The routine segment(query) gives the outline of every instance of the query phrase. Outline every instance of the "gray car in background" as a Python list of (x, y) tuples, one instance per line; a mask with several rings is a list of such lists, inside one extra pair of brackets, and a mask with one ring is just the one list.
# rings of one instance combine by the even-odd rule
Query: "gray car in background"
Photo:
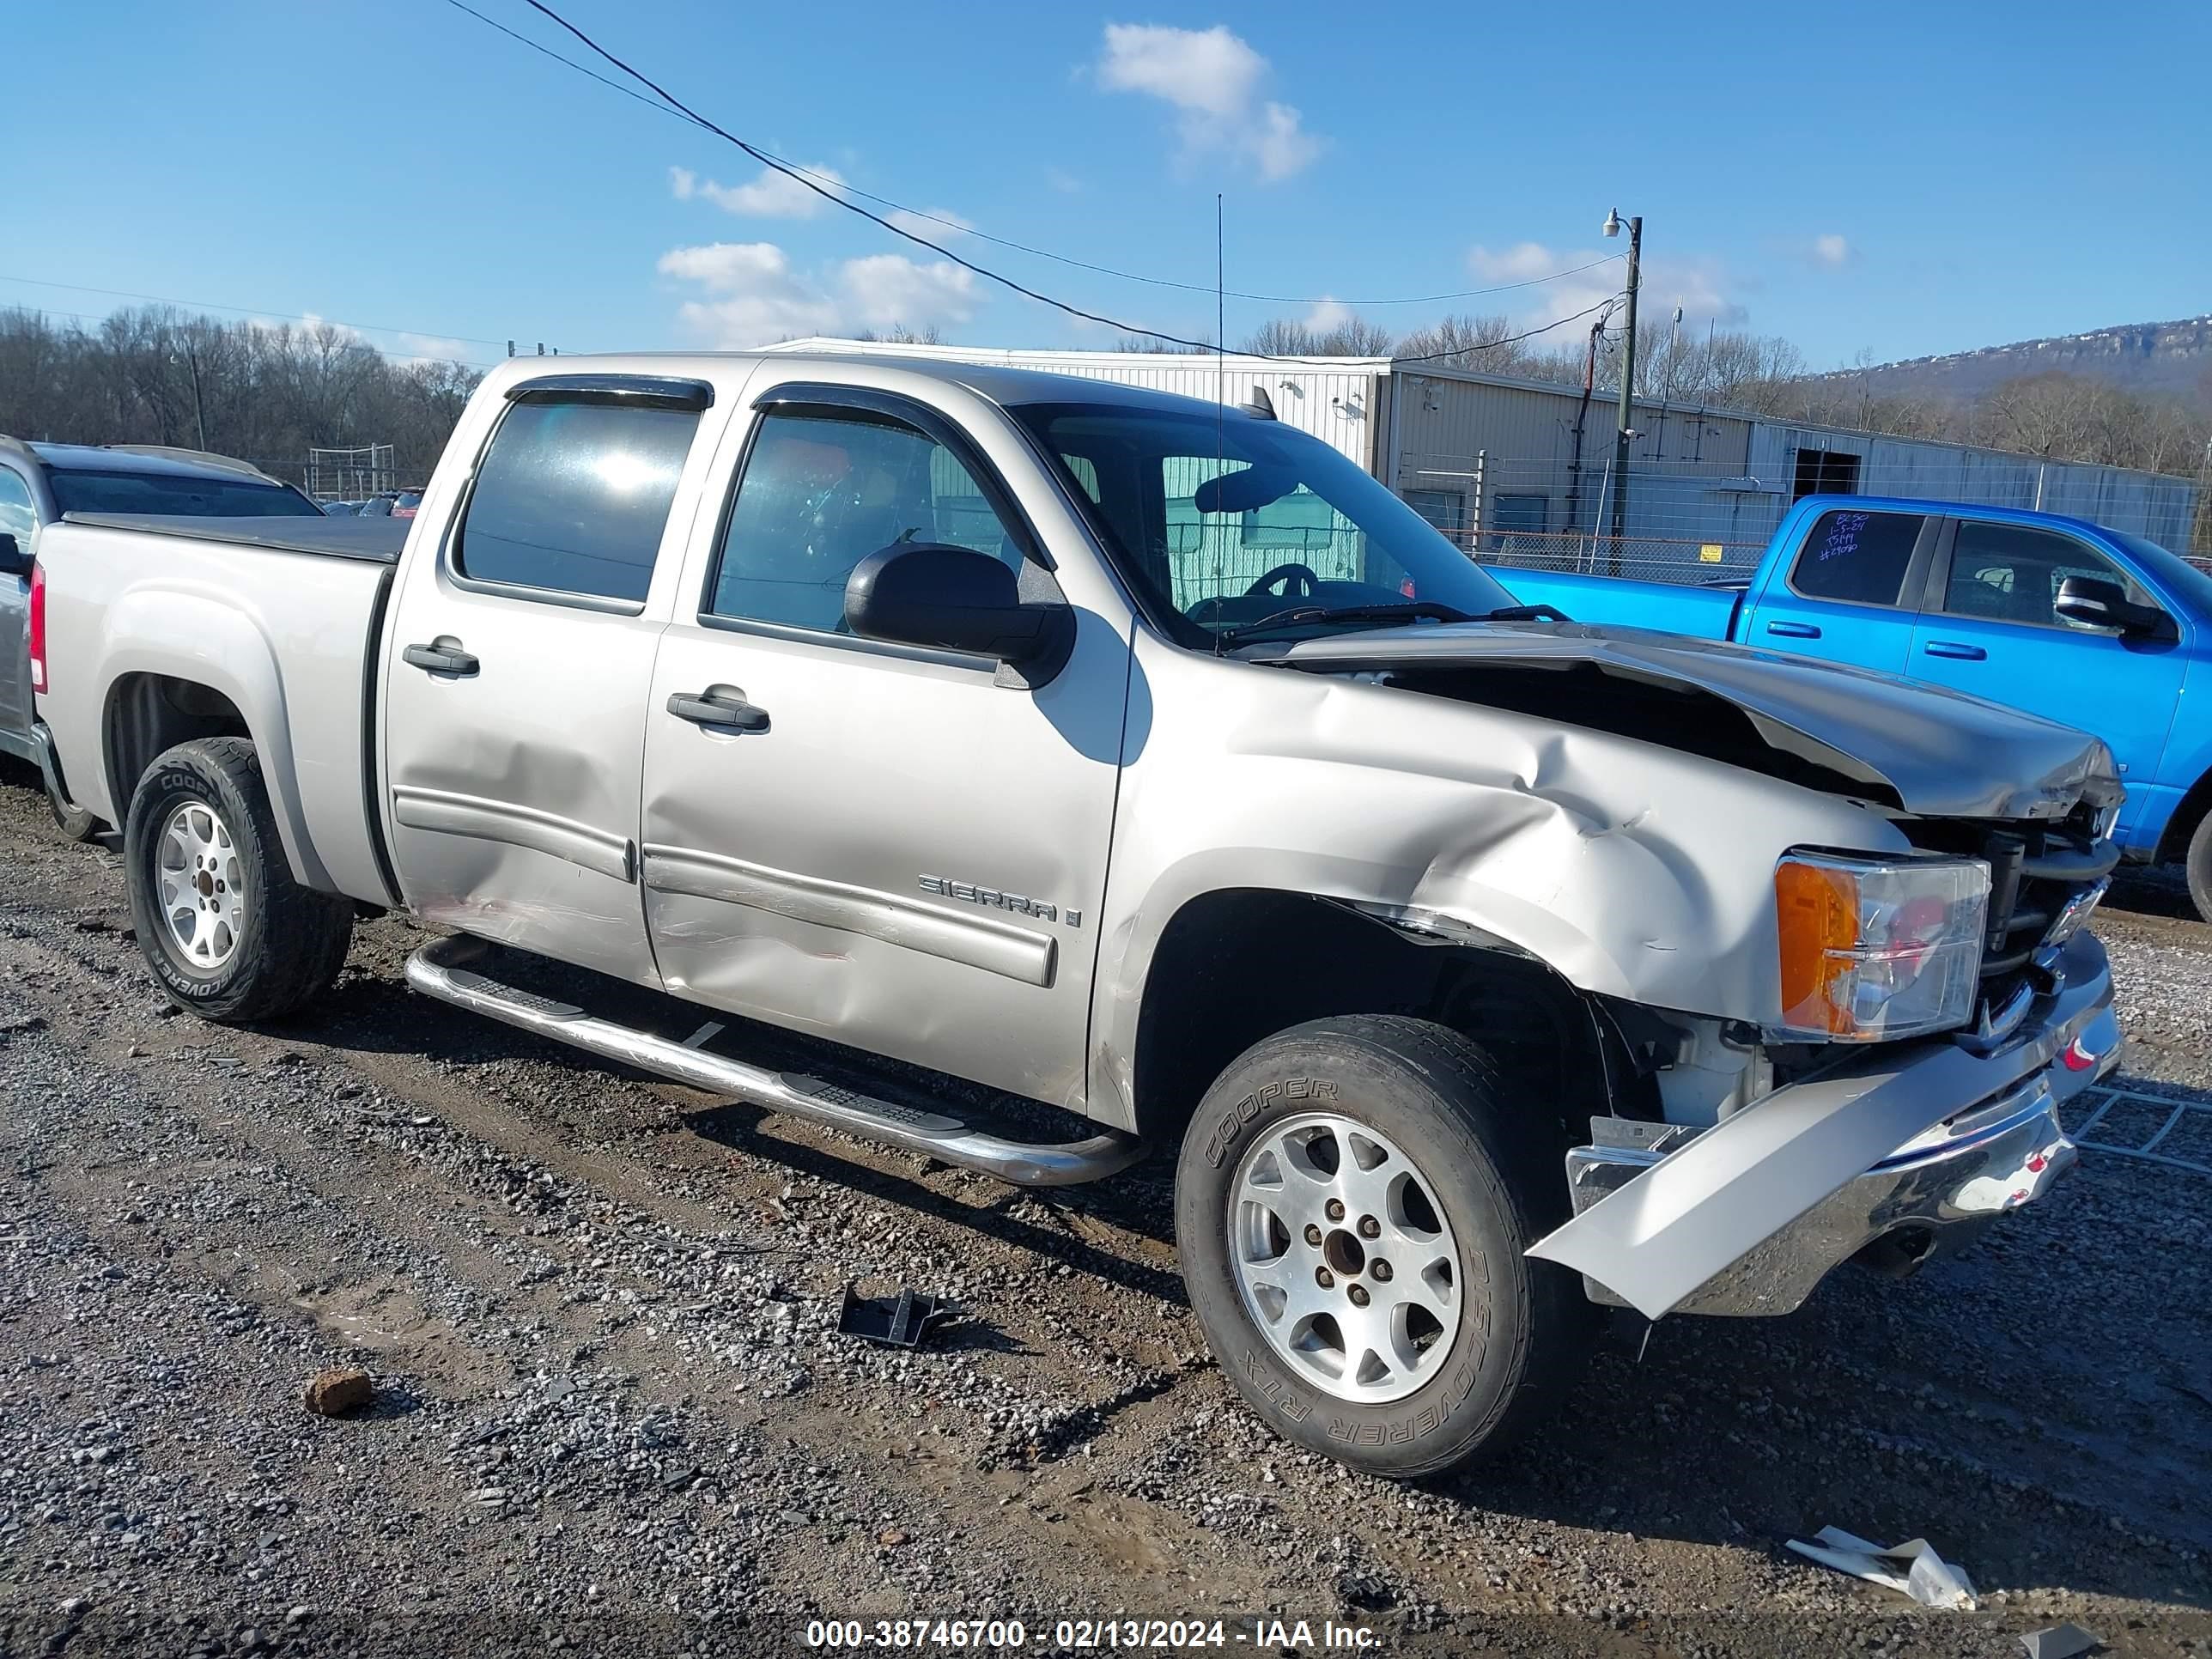
[(98, 821), (70, 803), (58, 788), (54, 771), (33, 738), (33, 687), (27, 642), (32, 567), (41, 528), (68, 513), (124, 513), (207, 517), (312, 516), (319, 511), (305, 494), (243, 462), (201, 452), (154, 446), (31, 443), (0, 436), (0, 752), (41, 764), (57, 822), (75, 838), (87, 838)]

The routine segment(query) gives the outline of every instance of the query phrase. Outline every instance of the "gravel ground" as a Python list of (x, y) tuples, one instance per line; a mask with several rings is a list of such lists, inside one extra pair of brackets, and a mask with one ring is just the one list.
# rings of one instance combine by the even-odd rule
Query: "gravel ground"
[[(1369, 1481), (1278, 1442), (1243, 1411), (1209, 1359), (1174, 1270), (1166, 1173), (1158, 1162), (1097, 1188), (1030, 1194), (633, 1075), (406, 994), (399, 964), (422, 936), (392, 918), (363, 927), (335, 996), (307, 1019), (252, 1033), (170, 1017), (136, 955), (113, 853), (60, 842), (20, 772), (0, 787), (0, 1654), (763, 1653), (799, 1648), (809, 1619), (1021, 1619), (1042, 1650), (1061, 1619), (1222, 1619), (1224, 1650), (1264, 1650), (1255, 1622), (1351, 1625), (1399, 1653), (2016, 1656), (2020, 1634), (2070, 1619), (2128, 1655), (2212, 1655), (2212, 1318), (2206, 1293), (2212, 1176), (2097, 1151), (2066, 1187), (1966, 1254), (1902, 1284), (1842, 1274), (1790, 1319), (1620, 1326), (1550, 1430), (1498, 1464), (1425, 1490)], [(2186, 920), (2170, 883), (2136, 881), (2101, 925), (2120, 969), (2134, 1086), (2212, 1106), (2212, 929)], [(1937, 1613), (1799, 1560), (1782, 1543), (1832, 1523), (1887, 1542), (1923, 1534), (1984, 1590), (1979, 1613)], [(956, 1297), (963, 1316), (927, 1352), (896, 1355), (835, 1334), (841, 1288), (881, 1293), (905, 1282)], [(305, 1382), (335, 1362), (374, 1374), (376, 1404), (348, 1419), (307, 1413)]]

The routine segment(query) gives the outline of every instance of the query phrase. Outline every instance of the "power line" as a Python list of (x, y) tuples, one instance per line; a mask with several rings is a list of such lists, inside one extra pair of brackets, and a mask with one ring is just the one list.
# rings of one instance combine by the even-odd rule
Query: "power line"
[(1285, 295), (1235, 290), (1137, 273), (1074, 258), (987, 232), (955, 219), (915, 209), (737, 140), (681, 104), (543, 4), (534, 7), (603, 57), (654, 90), (665, 102), (636, 92), (483, 13), (462, 0), (447, 0), (449, 4), (522, 45), (641, 104), (725, 137), (767, 165), (835, 201), (841, 192), (1009, 250), (1111, 278), (1170, 289), (1275, 304), (1309, 305), (1333, 304), (1374, 307), (1434, 304), (1491, 295), (1545, 284), (1616, 262), (1626, 256), (1613, 254), (1545, 276), (1492, 286), (1423, 295), (1347, 299), (1333, 295)]
[(354, 323), (307, 313), (282, 313), (258, 308), (225, 305), (0, 274), (0, 282), (62, 289), (209, 311), (219, 311), (289, 321), (329, 325), (369, 333), (411, 334), (417, 337), (447, 339), (460, 343), (505, 347), (507, 341), (448, 335), (434, 331), (416, 330)]

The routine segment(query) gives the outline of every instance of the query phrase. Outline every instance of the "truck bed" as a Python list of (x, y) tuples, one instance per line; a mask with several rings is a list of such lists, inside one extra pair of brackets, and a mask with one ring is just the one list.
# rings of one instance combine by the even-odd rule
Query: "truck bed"
[(1742, 584), (1695, 586), (1485, 564), (1483, 568), (1522, 604), (1553, 605), (1575, 622), (1612, 626), (1631, 626), (1716, 640), (1728, 641), (1744, 590)]
[(409, 521), (70, 514), (42, 532), (38, 556), (47, 574), (47, 689), (38, 699), (73, 798), (102, 821), (119, 827), (130, 802), (115, 798), (107, 763), (112, 709), (154, 721), (158, 748), (196, 732), (210, 713), (203, 697), (181, 712), (163, 688), (170, 681), (196, 683), (226, 702), (257, 743), (293, 872), (309, 884), (374, 902), (390, 903), (371, 763), (382, 615)]

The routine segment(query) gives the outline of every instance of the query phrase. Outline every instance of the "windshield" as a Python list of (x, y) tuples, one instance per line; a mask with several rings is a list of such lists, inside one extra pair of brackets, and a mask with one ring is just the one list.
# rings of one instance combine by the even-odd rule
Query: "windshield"
[(240, 478), (52, 468), (48, 478), (58, 512), (243, 517), (319, 515), (319, 509), (307, 498), (287, 486)]
[(2194, 611), (2199, 620), (2212, 621), (2212, 576), (2158, 544), (2127, 532), (2110, 532), (2139, 560), (2148, 574), (2162, 583), (2168, 592), (2182, 598)]
[[(1027, 405), (1010, 410), (1048, 447), (1088, 501), (1126, 575), (1183, 643), (1209, 647), (1281, 617), (1270, 635), (1402, 623), (1410, 611), (1480, 617), (1516, 605), (1513, 597), (1398, 498), (1328, 445), (1274, 422), (1125, 405)], [(1354, 611), (1373, 607), (1377, 615), (1283, 617), (1283, 613)]]

